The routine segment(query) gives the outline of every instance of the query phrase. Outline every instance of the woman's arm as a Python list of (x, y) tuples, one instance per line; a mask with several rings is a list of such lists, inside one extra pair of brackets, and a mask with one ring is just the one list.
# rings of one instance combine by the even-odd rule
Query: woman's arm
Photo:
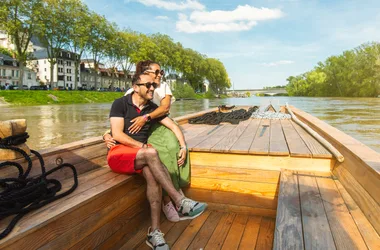
[[(169, 113), (171, 104), (171, 95), (166, 95), (162, 100), (161, 98), (160, 106), (155, 110), (149, 114), (150, 118), (153, 119), (163, 116)], [(128, 129), (131, 134), (133, 134), (138, 133), (143, 126), (144, 126), (148, 119), (146, 116), (139, 116), (132, 120), (131, 119), (132, 124)]]
[(160, 121), (160, 123), (168, 128), (173, 131), (179, 142), (180, 146), (180, 150), (178, 162), (178, 165), (181, 166), (183, 165), (186, 159), (187, 151), (187, 149), (185, 139), (183, 134), (181, 130), (177, 124), (171, 119), (168, 116)]

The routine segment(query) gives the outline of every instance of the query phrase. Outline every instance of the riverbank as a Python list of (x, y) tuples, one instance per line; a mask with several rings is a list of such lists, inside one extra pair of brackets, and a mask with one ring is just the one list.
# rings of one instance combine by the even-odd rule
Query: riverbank
[[(6, 106), (10, 105), (15, 106), (31, 106), (46, 105), (57, 104), (61, 105), (66, 104), (75, 104), (98, 103), (112, 103), (115, 99), (119, 98), (125, 94), (122, 92), (109, 92), (87, 91), (47, 91), (15, 90), (0, 90), (0, 106)], [(204, 94), (196, 94), (194, 98), (181, 98), (184, 99), (213, 99), (209, 96)], [(225, 98), (228, 96), (221, 95), (220, 98)]]

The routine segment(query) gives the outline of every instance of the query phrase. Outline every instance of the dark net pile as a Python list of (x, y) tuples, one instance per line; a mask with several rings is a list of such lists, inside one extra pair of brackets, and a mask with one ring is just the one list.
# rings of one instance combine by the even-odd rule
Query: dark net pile
[[(33, 164), (32, 160), (28, 154), (24, 151), (15, 146), (25, 142), (29, 135), (26, 133), (18, 136), (12, 136), (5, 138), (0, 138), (0, 149), (7, 149), (15, 151), (21, 154), (25, 159), (28, 164), (27, 169), (24, 171), (23, 167), (17, 162), (8, 161), (0, 162), (0, 168), (10, 167), (14, 167), (18, 169), (18, 177), (0, 177), (0, 221), (9, 216), (14, 216), (11, 220), (8, 225), (0, 234), (0, 240), (6, 237), (12, 230), (20, 219), (29, 212), (65, 196), (73, 192), (78, 187), (78, 179), (77, 172), (74, 166), (68, 163), (64, 163), (46, 172), (46, 170), (44, 161), (42, 157), (37, 151), (31, 150), (31, 151), (38, 159), (41, 170), (41, 175), (33, 177), (29, 177)], [(70, 189), (62, 192), (62, 185), (58, 180), (48, 177), (53, 173), (61, 170), (65, 168), (72, 170), (74, 182)]]
[(191, 124), (203, 124), (216, 125), (225, 122), (233, 124), (237, 124), (241, 121), (247, 120), (251, 117), (253, 112), (255, 112), (258, 108), (257, 106), (253, 106), (248, 109), (248, 111), (244, 109), (235, 110), (227, 113), (217, 112), (210, 112), (198, 117), (192, 118), (187, 121)]

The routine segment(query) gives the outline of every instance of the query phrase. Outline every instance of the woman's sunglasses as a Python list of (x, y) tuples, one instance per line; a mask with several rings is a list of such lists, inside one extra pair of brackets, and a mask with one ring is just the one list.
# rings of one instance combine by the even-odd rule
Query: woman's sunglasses
[(146, 72), (150, 73), (154, 73), (156, 76), (156, 77), (160, 74), (162, 76), (164, 76), (164, 72), (165, 74), (164, 70), (160, 70), (156, 69), (158, 70), (153, 71), (155, 70), (145, 70), (144, 73)]
[(157, 87), (157, 83), (153, 82), (148, 82), (146, 83), (140, 83), (135, 85), (142, 86), (143, 85), (148, 89), (150, 89), (152, 85), (155, 90)]

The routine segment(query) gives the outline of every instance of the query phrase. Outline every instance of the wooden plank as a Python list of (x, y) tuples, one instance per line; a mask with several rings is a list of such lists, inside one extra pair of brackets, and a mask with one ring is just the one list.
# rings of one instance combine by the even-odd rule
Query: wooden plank
[(145, 200), (146, 196), (146, 188), (141, 186), (128, 190), (128, 194), (118, 200), (114, 202), (109, 204), (108, 206), (85, 219), (83, 222), (79, 222), (73, 226), (67, 231), (61, 234), (55, 239), (49, 242), (39, 249), (42, 249), (40, 250), (58, 249), (62, 247), (69, 248), (77, 243), (95, 231), (100, 228), (105, 224), (111, 221), (126, 209), (130, 207), (134, 204)]
[(300, 202), (299, 197), (298, 180), (296, 175), (291, 171), (283, 170), (281, 173), (280, 192), (279, 194), (277, 211), (276, 224), (275, 236), (274, 241), (274, 249), (303, 249), (304, 247), (302, 226)]
[(291, 156), (311, 157), (312, 155), (310, 151), (298, 133), (294, 128), (289, 120), (281, 120), (281, 122), (285, 136)]
[[(34, 217), (37, 216), (52, 207), (62, 203), (63, 204), (67, 200), (82, 193), (95, 186), (112, 179), (118, 175), (116, 173), (110, 172), (110, 170), (106, 168), (100, 168), (92, 171), (78, 177), (78, 182), (79, 184), (76, 190), (71, 194), (61, 198), (42, 207), (37, 210), (32, 211), (27, 214), (19, 221), (17, 225), (18, 231), (22, 232), (26, 230), (22, 229), (23, 225), (31, 226), (29, 221), (35, 221)], [(7, 226), (13, 217), (8, 217), (0, 221), (0, 231), (4, 230)], [(66, 180), (62, 182), (62, 191), (68, 190), (73, 184), (73, 180)], [(16, 234), (13, 234), (14, 239), (7, 238), (2, 241), (0, 241), (0, 245), (7, 239), (12, 241), (17, 239), (17, 237), (23, 237)], [(30, 232), (34, 230), (29, 228)]]
[(326, 149), (325, 149), (323, 145), (322, 145), (311, 135), (300, 126), (294, 122), (292, 120), (291, 123), (300, 136), (303, 140), (311, 152), (313, 157), (322, 158), (331, 158), (334, 156)]
[(280, 120), (271, 120), (270, 123), (270, 138), (269, 155), (282, 155), (286, 156), (289, 155), (289, 150), (287, 145), (282, 127)]
[(192, 164), (191, 169), (191, 175), (195, 177), (202, 177), (215, 179), (236, 180), (255, 182), (273, 183), (275, 184), (279, 183), (280, 175), (280, 171), (265, 170), (255, 169), (247, 169), (225, 168), (221, 167), (201, 166), (196, 165)]
[(221, 218), (223, 217), (224, 213), (219, 212), (215, 211), (211, 211), (211, 213), (202, 227), (187, 249), (190, 250), (197, 250), (201, 249), (205, 247)]
[(133, 223), (132, 221), (135, 217), (140, 219), (139, 224), (143, 219), (142, 214), (146, 209), (145, 213), (147, 212), (148, 208), (145, 201), (141, 201), (128, 208), (121, 213), (112, 220), (106, 223), (101, 227), (70, 248), (70, 250), (79, 249), (93, 249), (100, 245), (116, 232), (120, 230), (127, 225), (129, 226)]
[(354, 221), (336, 187), (334, 180), (325, 178), (316, 178), (322, 198), (326, 212), (329, 223), (337, 249), (366, 249), (366, 245)]
[(228, 214), (223, 215), (214, 231), (205, 248), (206, 249), (221, 249), (222, 246), (230, 228), (236, 215), (237, 214), (230, 213)]
[(242, 181), (213, 179), (196, 177), (192, 177), (191, 182), (191, 188), (195, 188), (211, 190), (219, 191), (232, 192), (242, 194), (248, 194), (266, 196), (272, 197), (277, 196), (278, 192), (278, 185), (271, 183), (249, 182)]
[[(273, 243), (274, 243), (273, 238), (274, 237), (275, 221), (274, 219), (264, 217), (261, 222), (260, 229), (256, 245), (256, 250), (259, 250), (264, 249), (262, 250), (272, 249)], [(285, 248), (285, 246), (283, 249), (296, 249), (294, 248)], [(282, 248), (279, 248), (273, 247), (273, 249), (280, 249)]]
[(239, 214), (252, 215), (257, 215), (265, 217), (276, 218), (276, 210), (272, 209), (262, 208), (258, 208), (245, 206), (241, 206), (226, 204), (207, 202), (208, 206), (208, 209), (218, 211), (235, 213)]
[(258, 236), (259, 235), (259, 231), (262, 218), (261, 216), (250, 216), (248, 219), (241, 241), (240, 240), (239, 250), (252, 249), (254, 249), (256, 245)]
[(248, 120), (242, 121), (220, 141), (214, 146), (211, 149), (212, 152), (229, 152), (229, 150), (235, 143), (240, 137), (247, 127), (251, 121), (249, 118)]
[(184, 137), (185, 135), (185, 140), (188, 141), (193, 138), (196, 137), (203, 132), (207, 130), (209, 130), (215, 128), (215, 125), (208, 125), (204, 124), (206, 125), (190, 125), (191, 127), (183, 131)]
[(270, 135), (270, 120), (266, 119), (262, 119), (254, 139), (249, 149), (249, 153), (254, 154), (264, 155), (268, 155), (269, 151)]
[(251, 121), (243, 133), (233, 145), (230, 149), (229, 152), (238, 153), (248, 153), (250, 147), (255, 137), (257, 130), (258, 130), (261, 119), (251, 119)]
[(191, 222), (175, 243), (175, 244), (170, 248), (174, 250), (179, 249), (177, 250), (187, 249), (190, 244), (197, 234), (200, 229), (203, 225), (209, 216), (211, 212), (209, 211), (210, 210), (206, 211), (198, 217), (191, 221)]
[(231, 227), (224, 242), (222, 249), (228, 250), (237, 249), (238, 249), (239, 245), (241, 239), (247, 222), (248, 216), (244, 215), (239, 215), (238, 213), (235, 218)]
[[(376, 200), (367, 191), (358, 181), (360, 175), (360, 171), (355, 177), (346, 169), (344, 164), (343, 164), (335, 168), (333, 172), (338, 178), (341, 183), (360, 208), (366, 217), (378, 233), (380, 233), (380, 207)], [(366, 181), (370, 181), (369, 179)]]
[(306, 158), (298, 157), (274, 156), (265, 156), (237, 154), (214, 153), (196, 152), (190, 152), (190, 156), (192, 165), (220, 167), (246, 169), (259, 169), (280, 171), (282, 168), (287, 169), (300, 171), (305, 170), (307, 171), (328, 172), (334, 167), (335, 160), (331, 159)]
[(211, 136), (215, 133), (216, 133), (225, 126), (223, 125), (209, 125), (206, 130), (205, 130), (196, 136), (188, 140), (186, 140), (187, 146), (190, 150), (193, 150), (194, 147)]
[[(379, 205), (380, 203), (380, 154), (357, 140), (337, 129), (309, 114), (296, 108), (292, 107), (293, 112), (298, 116), (298, 118), (307, 124), (327, 140), (342, 153), (345, 158), (344, 162), (339, 165), (348, 170), (352, 176), (354, 176), (357, 181)], [(361, 209), (366, 214), (368, 205), (353, 195), (348, 189), (348, 185), (342, 182), (343, 185)], [(380, 233), (380, 224), (379, 227), (374, 226), (378, 233)]]
[(308, 174), (302, 174), (298, 173), (299, 188), (300, 194), (302, 216), (302, 220), (304, 239), (305, 249), (336, 249), (329, 224), (326, 215), (321, 197), (315, 177), (312, 173)]
[(369, 249), (380, 249), (380, 237), (379, 235), (364, 214), (360, 209), (344, 187), (338, 180), (335, 180), (335, 183), (343, 199), (346, 204), (348, 209), (352, 216), (366, 244)]
[[(124, 238), (127, 240), (126, 243), (119, 248), (117, 245), (112, 249), (116, 249), (125, 250), (135, 249), (140, 245), (144, 243), (148, 230), (149, 227), (151, 223), (150, 218), (149, 219), (143, 220), (140, 225), (137, 226), (137, 231), (135, 227), (135, 229), (132, 234), (131, 234)], [(103, 247), (102, 247), (102, 249), (108, 249)]]
[(223, 204), (227, 204), (239, 206), (244, 206), (260, 208), (265, 208), (272, 209), (276, 210), (277, 206), (277, 200), (278, 200), (277, 196), (271, 197), (259, 195), (245, 194), (240, 194), (232, 192), (228, 192), (211, 190), (199, 189), (194, 188), (190, 188), (184, 191), (186, 196), (198, 201), (210, 202)]
[[(12, 231), (10, 235), (10, 240), (3, 244), (8, 244), (17, 239), (17, 242), (12, 242), (12, 246), (22, 249), (37, 247), (41, 246), (47, 242), (51, 241), (73, 226), (78, 224), (78, 219), (84, 220), (93, 214), (102, 209), (110, 203), (125, 195), (126, 191), (131, 189), (136, 185), (142, 185), (141, 181), (137, 178), (121, 175), (115, 177), (82, 193), (67, 200), (64, 204), (60, 203), (50, 208), (45, 212), (38, 214), (38, 216), (34, 216), (33, 220), (26, 223), (23, 226)], [(107, 192), (112, 192), (112, 195), (107, 195)], [(22, 239), (19, 238), (21, 235)]]
[[(135, 235), (136, 231), (140, 229), (140, 228), (144, 228), (145, 234), (150, 222), (150, 213), (149, 209), (147, 209), (135, 216), (130, 220), (125, 220), (121, 228), (116, 231), (99, 245), (94, 249), (100, 250), (119, 249), (123, 245), (131, 238)], [(90, 248), (75, 248), (78, 249), (92, 249)]]
[(175, 225), (168, 231), (170, 232), (166, 233), (165, 238), (166, 241), (169, 246), (173, 246), (187, 227), (190, 224), (191, 220), (186, 220), (175, 223)]
[(192, 146), (192, 150), (197, 151), (202, 151), (207, 152), (211, 151), (212, 147), (213, 147), (230, 133), (236, 126), (237, 125), (225, 124), (223, 127), (216, 132), (211, 134), (210, 135), (206, 140), (204, 140), (198, 144), (193, 147)]

